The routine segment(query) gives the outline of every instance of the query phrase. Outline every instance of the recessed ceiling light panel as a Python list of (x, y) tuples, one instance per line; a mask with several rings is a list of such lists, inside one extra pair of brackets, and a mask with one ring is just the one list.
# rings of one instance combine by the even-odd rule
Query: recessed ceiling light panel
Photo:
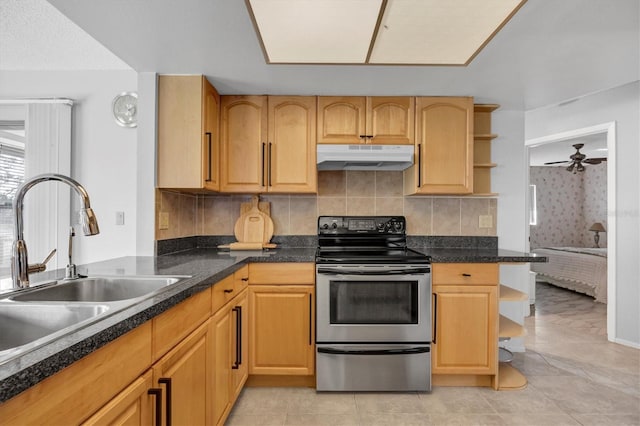
[(484, 45), (525, 1), (516, 0), (388, 0), (370, 59), (369, 63), (404, 64), (436, 64), (459, 65), (467, 64)]
[(365, 62), (380, 10), (382, 0), (249, 0), (248, 2), (269, 63), (361, 63)]

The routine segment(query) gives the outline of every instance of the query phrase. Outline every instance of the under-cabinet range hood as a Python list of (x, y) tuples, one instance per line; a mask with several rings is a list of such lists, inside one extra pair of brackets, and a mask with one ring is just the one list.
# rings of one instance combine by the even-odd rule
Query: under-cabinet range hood
[(317, 170), (367, 170), (394, 171), (403, 170), (413, 165), (414, 147), (411, 145), (373, 145), (317, 144)]

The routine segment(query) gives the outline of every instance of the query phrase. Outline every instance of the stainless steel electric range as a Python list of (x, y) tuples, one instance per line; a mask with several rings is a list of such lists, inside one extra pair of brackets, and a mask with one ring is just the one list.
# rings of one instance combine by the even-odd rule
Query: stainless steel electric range
[(322, 216), (318, 220), (318, 247), (316, 255), (316, 369), (317, 391), (431, 391), (431, 270), (429, 257), (408, 248), (406, 244), (406, 219), (400, 216)]

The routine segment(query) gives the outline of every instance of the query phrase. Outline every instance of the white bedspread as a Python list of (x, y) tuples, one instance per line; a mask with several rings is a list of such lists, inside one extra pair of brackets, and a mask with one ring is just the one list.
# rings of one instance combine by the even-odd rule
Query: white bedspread
[(555, 247), (553, 248), (541, 248), (532, 250), (532, 252), (547, 257), (549, 261), (545, 263), (531, 263), (531, 270), (539, 275), (537, 281), (543, 281), (592, 296), (597, 302), (607, 303), (607, 266), (606, 249), (563, 247)]

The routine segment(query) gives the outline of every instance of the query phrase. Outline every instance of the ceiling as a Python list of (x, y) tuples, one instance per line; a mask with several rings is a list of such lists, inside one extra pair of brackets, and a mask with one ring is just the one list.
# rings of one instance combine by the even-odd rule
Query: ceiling
[[(569, 156), (577, 152), (572, 145), (580, 143), (585, 145), (579, 151), (585, 155), (587, 159), (594, 158), (608, 157), (607, 144), (607, 133), (600, 133), (587, 136), (583, 136), (571, 139), (530, 147), (529, 151), (530, 157), (529, 165), (534, 166), (546, 166), (543, 163), (561, 161), (565, 160), (569, 162)], [(550, 165), (547, 167), (567, 167), (570, 163)], [(598, 167), (598, 165), (592, 165), (586, 164), (585, 167)]]
[[(639, 0), (617, 0), (614, 8), (609, 0), (528, 0), (467, 66), (333, 65), (281, 65), (267, 64), (245, 2), (240, 0), (91, 0), (48, 0), (52, 5), (136, 72), (205, 74), (222, 94), (377, 95), (471, 95), (479, 102), (499, 103), (506, 109), (527, 110), (564, 101), (639, 80), (640, 74)], [(46, 19), (32, 25), (28, 16), (22, 21), (34, 37), (41, 31), (54, 43), (57, 33), (47, 26)], [(64, 44), (39, 51), (40, 55), (63, 54), (71, 47)], [(14, 64), (6, 68), (0, 55), (0, 69), (38, 69), (36, 63)], [(13, 44), (28, 43), (19, 47), (28, 57), (34, 41), (14, 39)], [(84, 60), (79, 53), (65, 59), (69, 64)], [(4, 2), (19, 3), (23, 0), (0, 0)]]
[(112, 70), (131, 69), (128, 65), (67, 18), (45, 0), (0, 0), (0, 70)]

